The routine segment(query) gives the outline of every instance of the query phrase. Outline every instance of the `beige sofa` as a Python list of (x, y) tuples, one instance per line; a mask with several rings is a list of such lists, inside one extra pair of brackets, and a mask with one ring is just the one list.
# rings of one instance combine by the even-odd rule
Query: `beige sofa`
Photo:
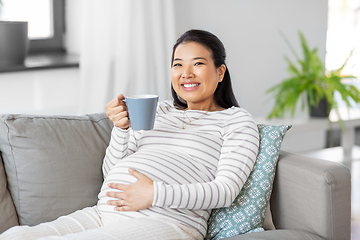
[[(104, 153), (109, 141), (112, 124), (104, 114), (92, 114), (84, 116), (46, 116), (12, 115), (0, 115), (0, 150), (2, 161), (0, 161), (0, 233), (15, 225), (32, 225), (51, 220), (79, 209), (96, 204), (99, 190), (102, 183), (102, 177), (101, 166)], [(272, 219), (276, 229), (236, 236), (227, 239), (271, 239), (278, 240), (307, 239), (350, 240), (350, 217), (351, 213), (350, 200), (350, 173), (348, 169), (337, 163), (313, 159), (292, 153), (282, 151), (280, 155), (270, 202)]]

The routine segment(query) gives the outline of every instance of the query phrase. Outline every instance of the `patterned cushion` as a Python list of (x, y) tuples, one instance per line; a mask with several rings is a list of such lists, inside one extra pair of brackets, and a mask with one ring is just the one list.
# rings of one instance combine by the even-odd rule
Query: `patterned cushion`
[(272, 126), (259, 124), (258, 126), (260, 137), (260, 146), (256, 164), (240, 193), (233, 202), (231, 206), (225, 208), (213, 209), (213, 210), (208, 222), (208, 230), (206, 239), (220, 239), (250, 232), (263, 231), (262, 227), (265, 217), (266, 209), (270, 199), (279, 154), (282, 141), (285, 134), (291, 127), (291, 125)]

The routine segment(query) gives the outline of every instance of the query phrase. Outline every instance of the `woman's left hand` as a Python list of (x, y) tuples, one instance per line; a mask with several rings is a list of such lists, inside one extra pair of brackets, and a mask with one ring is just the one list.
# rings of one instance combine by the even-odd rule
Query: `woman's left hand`
[(116, 206), (114, 210), (121, 211), (135, 211), (145, 209), (152, 206), (154, 195), (153, 181), (145, 175), (133, 169), (129, 168), (128, 170), (131, 175), (138, 179), (135, 183), (131, 184), (122, 184), (112, 183), (108, 184), (109, 187), (123, 191), (124, 192), (107, 192), (106, 195), (114, 198), (118, 198), (118, 200), (109, 200), (107, 203), (110, 205)]

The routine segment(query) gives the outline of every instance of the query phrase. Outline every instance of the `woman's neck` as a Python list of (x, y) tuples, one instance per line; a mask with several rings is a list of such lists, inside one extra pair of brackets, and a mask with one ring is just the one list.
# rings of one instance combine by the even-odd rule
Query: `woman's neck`
[(207, 104), (208, 105), (200, 104), (189, 104), (188, 102), (188, 107), (185, 109), (183, 110), (194, 110), (207, 111), (211, 112), (212, 111), (218, 111), (223, 110), (225, 109), (215, 103)]

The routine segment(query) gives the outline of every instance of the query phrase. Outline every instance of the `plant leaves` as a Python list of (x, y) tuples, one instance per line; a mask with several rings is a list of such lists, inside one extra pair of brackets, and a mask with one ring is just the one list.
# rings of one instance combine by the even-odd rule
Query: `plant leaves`
[[(334, 92), (338, 91), (348, 107), (350, 104), (350, 98), (358, 104), (360, 101), (360, 92), (355, 86), (344, 84), (341, 79), (348, 78), (354, 78), (354, 76), (347, 75), (343, 76), (341, 72), (346, 65), (349, 59), (352, 55), (352, 52), (340, 68), (326, 73), (325, 65), (319, 57), (317, 48), (311, 49), (310, 48), (303, 34), (300, 30), (298, 33), (302, 51), (302, 58), (298, 57), (294, 49), (288, 40), (282, 32), (280, 32), (282, 36), (296, 58), (296, 62), (291, 61), (286, 55), (284, 57), (288, 65), (287, 70), (290, 76), (266, 91), (267, 94), (272, 94), (275, 99), (275, 103), (267, 118), (284, 117), (286, 112), (290, 112), (292, 117), (294, 115), (297, 103), (301, 98), (301, 107), (303, 111), (306, 105), (310, 110), (310, 106), (317, 106), (321, 98), (325, 98), (329, 105), (338, 113), (336, 101), (334, 99)], [(305, 104), (307, 98), (309, 104)], [(340, 120), (341, 121), (340, 115), (338, 115)]]

